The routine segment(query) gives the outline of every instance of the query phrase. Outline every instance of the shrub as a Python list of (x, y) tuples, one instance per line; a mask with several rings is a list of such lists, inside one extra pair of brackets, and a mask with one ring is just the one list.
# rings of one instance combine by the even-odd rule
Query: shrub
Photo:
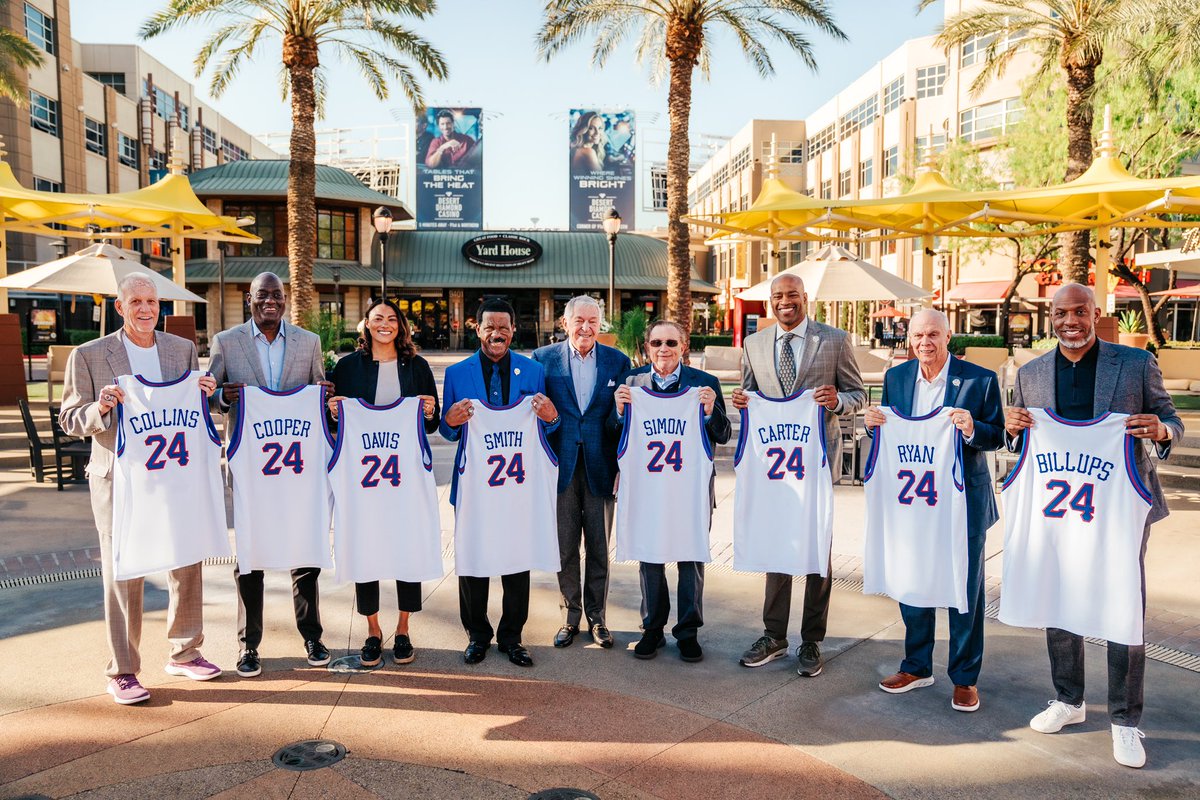
[(994, 335), (983, 335), (962, 334), (951, 336), (948, 348), (951, 353), (962, 357), (967, 347), (1007, 348), (1007, 344), (1002, 336)]
[(689, 349), (694, 352), (701, 350), (709, 346), (732, 346), (733, 342), (733, 335), (722, 335), (714, 334), (710, 335), (696, 334), (691, 334), (689, 338)]
[(357, 337), (347, 337), (340, 340), (337, 348), (337, 352), (342, 353), (347, 353), (354, 352), (357, 348)]
[(1164, 344), (1163, 349), (1200, 349), (1200, 341), (1169, 340)]

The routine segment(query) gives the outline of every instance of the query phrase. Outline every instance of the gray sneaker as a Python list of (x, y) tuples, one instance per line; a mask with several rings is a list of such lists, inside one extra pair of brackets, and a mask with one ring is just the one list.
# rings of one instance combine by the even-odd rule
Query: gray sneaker
[(748, 650), (744, 652), (739, 662), (744, 667), (758, 667), (766, 664), (776, 659), (786, 657), (788, 652), (788, 643), (786, 639), (777, 640), (765, 635), (757, 640)]
[(821, 674), (823, 667), (823, 663), (818, 642), (803, 642), (797, 652), (799, 663), (797, 673), (803, 677), (815, 677)]

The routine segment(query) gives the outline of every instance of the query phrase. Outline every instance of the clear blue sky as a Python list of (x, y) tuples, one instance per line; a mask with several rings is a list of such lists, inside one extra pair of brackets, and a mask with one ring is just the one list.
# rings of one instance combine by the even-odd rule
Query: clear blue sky
[[(600, 71), (590, 65), (590, 46), (580, 43), (548, 63), (537, 60), (533, 43), (543, 4), (534, 0), (441, 0), (436, 16), (416, 29), (442, 51), (451, 66), (450, 80), (425, 86), (426, 99), (433, 105), (477, 105), (503, 116), (485, 120), (485, 226), (491, 228), (525, 227), (537, 216), (541, 227), (567, 226), (566, 111), (578, 107), (626, 107), (636, 109), (643, 129), (655, 112), (660, 116), (654, 127), (666, 128), (666, 86), (652, 86), (627, 49)], [(691, 132), (731, 136), (751, 118), (803, 118), (905, 40), (930, 33), (943, 18), (940, 2), (916, 17), (916, 0), (830, 0), (837, 21), (850, 37), (849, 43), (836, 43), (810, 30), (820, 71), (813, 75), (791, 51), (775, 45), (771, 50), (778, 74), (771, 80), (760, 79), (743, 57), (734, 39), (722, 33), (713, 41), (714, 75), (711, 81), (694, 80)], [(113, 4), (96, 0), (75, 0), (71, 5), (73, 38), (88, 43), (138, 43), (165, 65), (190, 80), (193, 57), (213, 27), (190, 26), (156, 39), (140, 43), (136, 33), (142, 21), (165, 3), (160, 0), (123, 0), (116, 14)], [(262, 46), (258, 60), (245, 66), (237, 83), (218, 100), (207, 99), (220, 113), (253, 134), (290, 129), (290, 111), (278, 93), (279, 43), (277, 39)], [(407, 107), (398, 92), (383, 104), (376, 101), (352, 67), (333, 62), (329, 71), (330, 94), (326, 116), (319, 128), (393, 124), (392, 109)], [(639, 212), (639, 228), (655, 221)], [(207, 75), (196, 84), (206, 98)]]

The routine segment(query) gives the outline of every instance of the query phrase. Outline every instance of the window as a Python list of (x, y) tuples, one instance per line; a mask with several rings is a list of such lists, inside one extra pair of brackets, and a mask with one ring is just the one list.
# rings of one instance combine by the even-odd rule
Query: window
[(37, 92), (30, 90), (30, 111), (32, 127), (55, 136), (59, 136), (59, 105), (58, 101), (46, 97)]
[(833, 195), (833, 184), (832, 179), (826, 179), (821, 181), (821, 199), (832, 199)]
[(838, 188), (839, 196), (845, 196), (850, 194), (852, 190), (851, 177), (851, 170), (847, 169), (839, 172)]
[(841, 118), (840, 123), (841, 137), (845, 138), (874, 120), (878, 113), (878, 95), (873, 95), (861, 103)]
[(236, 218), (251, 217), (256, 221), (244, 229), (262, 238), (261, 244), (244, 244), (238, 243), (231, 246), (230, 255), (267, 257), (286, 256), (287, 244), (286, 207), (282, 205), (262, 204), (247, 204), (225, 203), (221, 214)]
[(904, 86), (904, 76), (899, 76), (884, 87), (883, 94), (883, 113), (887, 113), (896, 109), (900, 106), (903, 100)]
[(727, 182), (729, 174), (729, 169), (728, 164), (724, 164), (713, 172), (712, 184), (715, 189), (719, 188)]
[(859, 163), (859, 175), (858, 184), (860, 188), (873, 185), (873, 159), (867, 159)]
[(357, 230), (358, 214), (356, 210), (317, 208), (317, 258), (357, 260)]
[(942, 95), (947, 73), (947, 64), (931, 66), (917, 69), (917, 99)]
[(189, 110), (187, 106), (181, 103), (177, 105), (180, 127), (186, 131), (190, 130), (189, 115)]
[(221, 145), (224, 156), (226, 162), (233, 161), (248, 159), (248, 152), (234, 144), (227, 139), (221, 137)]
[(117, 92), (121, 94), (126, 94), (126, 78), (125, 73), (107, 72), (87, 72), (89, 76), (101, 83), (111, 87)]
[(750, 147), (748, 146), (734, 155), (730, 163), (730, 168), (731, 174), (737, 175), (750, 166), (751, 159), (750, 156)]
[(135, 169), (139, 169), (140, 165), (139, 152), (139, 146), (137, 140), (122, 133), (118, 133), (118, 162), (126, 166)]
[(209, 128), (201, 126), (202, 144), (203, 148), (214, 155), (219, 152), (218, 141), (216, 132)]
[[(803, 164), (804, 142), (796, 140), (775, 140), (775, 154), (778, 164)], [(772, 144), (770, 140), (764, 140), (762, 144), (762, 161), (764, 165), (769, 165), (772, 157)]]
[(57, 182), (35, 176), (33, 180), (33, 187), (35, 191), (52, 192), (60, 193), (63, 192), (63, 183)]
[(963, 44), (960, 50), (962, 68), (986, 61), (988, 50), (994, 48), (994, 52), (998, 54), (1012, 47), (1016, 47), (1027, 36), (1027, 32), (1023, 30), (1002, 37), (997, 34), (973, 37)]
[(884, 151), (883, 158), (883, 178), (889, 178), (898, 174), (899, 170), (899, 146), (896, 145)]
[(916, 159), (918, 164), (923, 164), (928, 157), (943, 152), (946, 148), (946, 134), (938, 134), (932, 136), (932, 141), (930, 136), (917, 137), (916, 142)]
[(813, 136), (808, 139), (807, 146), (807, 158), (810, 160), (819, 156), (824, 152), (830, 149), (836, 141), (836, 126), (830, 125)]
[(702, 182), (699, 186), (697, 193), (699, 200), (702, 202), (707, 199), (711, 193), (712, 187), (712, 183), (711, 178)]
[(55, 46), (55, 38), (54, 19), (26, 2), (25, 7), (25, 20), (26, 38), (33, 44), (49, 54), (54, 55), (56, 51)]
[(84, 121), (85, 133), (85, 146), (87, 150), (102, 156), (106, 155), (107, 151), (107, 135), (105, 125), (101, 122), (85, 117)]
[(743, 194), (741, 197), (736, 210), (739, 211), (747, 211), (751, 206), (751, 199), (749, 194)]
[(658, 211), (666, 211), (667, 207), (667, 171), (665, 165), (652, 165), (650, 168), (651, 188), (651, 210)]
[(165, 152), (154, 149), (149, 149), (149, 169), (154, 170), (162, 170), (166, 168), (167, 157)]
[(1009, 127), (1020, 120), (1023, 108), (1020, 98), (1012, 98), (968, 109), (960, 113), (959, 134), (966, 141), (974, 142), (1003, 135)]

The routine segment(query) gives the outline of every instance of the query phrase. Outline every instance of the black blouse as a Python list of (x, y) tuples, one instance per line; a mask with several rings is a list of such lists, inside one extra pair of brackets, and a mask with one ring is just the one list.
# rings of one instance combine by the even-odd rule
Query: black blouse
[[(361, 398), (373, 404), (378, 381), (380, 362), (374, 360), (363, 350), (359, 350), (344, 357), (335, 364), (331, 379), (335, 385), (335, 394), (351, 398)], [(424, 419), (426, 433), (432, 433), (437, 430), (440, 417), (440, 402), (435, 379), (427, 361), (418, 354), (406, 359), (399, 359), (395, 362), (403, 398), (421, 395), (433, 396), (435, 400), (435, 410), (431, 419)]]

